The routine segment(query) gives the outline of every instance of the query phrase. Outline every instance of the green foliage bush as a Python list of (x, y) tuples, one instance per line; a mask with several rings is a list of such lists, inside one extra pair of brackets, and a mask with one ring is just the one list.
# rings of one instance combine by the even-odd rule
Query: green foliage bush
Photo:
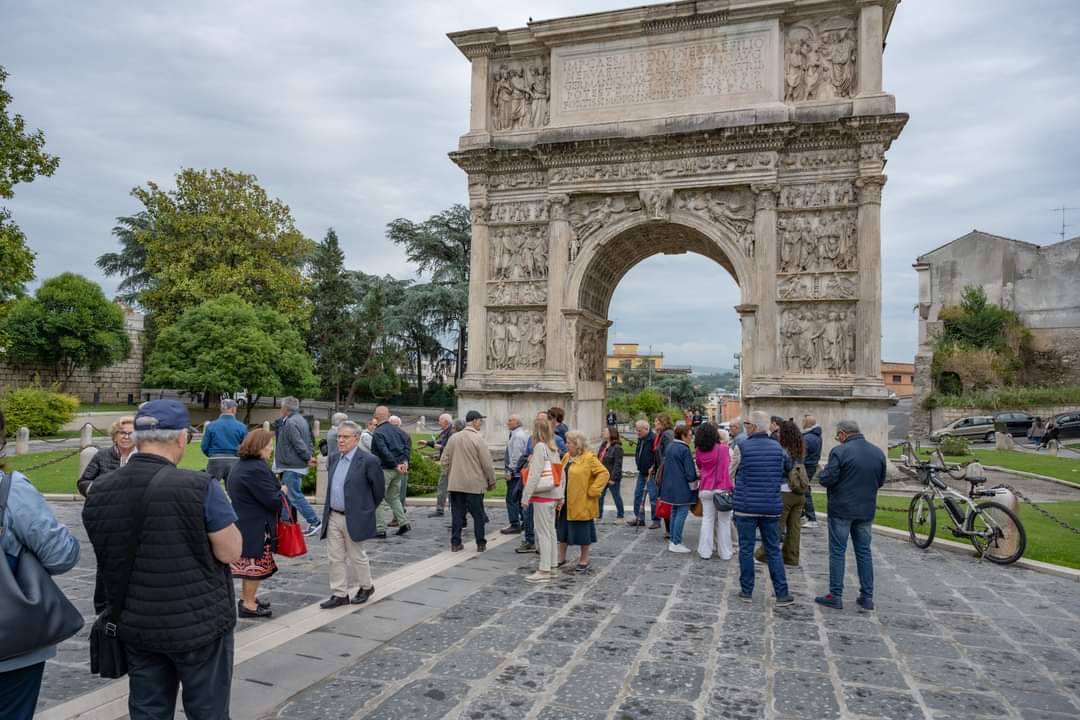
[(414, 449), (410, 455), (409, 474), (407, 496), (413, 496), (434, 493), (437, 489), (441, 469), (438, 464), (422, 455), (418, 450)]
[(79, 400), (73, 396), (56, 391), (55, 388), (46, 388), (39, 385), (33, 385), (6, 391), (0, 398), (0, 407), (4, 412), (7, 431), (13, 436), (19, 427), (25, 426), (30, 429), (31, 437), (53, 435), (66, 423), (74, 419), (75, 413), (79, 406)]
[(950, 436), (943, 439), (940, 446), (942, 454), (946, 456), (963, 456), (969, 454), (970, 450), (970, 443), (966, 437)]
[(301, 482), (301, 486), (302, 492), (306, 495), (310, 495), (315, 494), (317, 482), (317, 468), (313, 467), (309, 467), (307, 472)]
[(1023, 409), (1041, 405), (1063, 405), (1080, 404), (1080, 386), (1043, 387), (1015, 386), (968, 393), (936, 393), (930, 396), (927, 402), (928, 407), (953, 407), (978, 408), (987, 410), (1010, 409)]

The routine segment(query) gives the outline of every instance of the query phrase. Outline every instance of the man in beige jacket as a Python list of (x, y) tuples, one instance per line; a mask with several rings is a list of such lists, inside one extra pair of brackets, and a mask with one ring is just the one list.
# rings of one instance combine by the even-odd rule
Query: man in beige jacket
[(491, 455), (486, 442), (479, 432), (484, 416), (474, 410), (467, 413), (465, 429), (451, 436), (445, 447), (440, 461), (448, 476), (448, 485), (452, 519), (451, 530), (451, 550), (455, 552), (463, 550), (461, 538), (466, 512), (472, 516), (478, 553), (486, 550), (485, 524), (486, 518), (483, 504), (485, 492), (495, 487), (496, 481)]

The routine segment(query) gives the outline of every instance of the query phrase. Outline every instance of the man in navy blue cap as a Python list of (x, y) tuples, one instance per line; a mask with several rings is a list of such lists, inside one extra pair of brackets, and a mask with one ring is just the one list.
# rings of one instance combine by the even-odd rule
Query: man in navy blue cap
[(233, 630), (237, 619), (230, 564), (240, 559), (242, 543), (236, 516), (219, 483), (203, 472), (178, 469), (189, 439), (190, 419), (185, 405), (172, 400), (154, 400), (141, 405), (134, 422), (137, 452), (125, 465), (97, 482), (84, 507), (83, 520), (98, 562), (110, 615), (117, 618), (117, 633), (126, 650), (129, 680), (129, 713), (132, 718), (171, 720), (174, 716), (178, 688), (182, 684), (185, 715), (192, 718), (228, 718), (233, 659)]

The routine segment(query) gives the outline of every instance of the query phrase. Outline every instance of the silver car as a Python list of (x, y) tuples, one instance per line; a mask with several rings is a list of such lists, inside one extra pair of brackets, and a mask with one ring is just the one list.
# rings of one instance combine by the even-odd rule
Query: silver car
[(994, 418), (990, 416), (971, 416), (961, 418), (930, 434), (930, 439), (935, 442), (939, 442), (946, 437), (965, 437), (971, 440), (981, 440), (987, 442), (994, 442)]

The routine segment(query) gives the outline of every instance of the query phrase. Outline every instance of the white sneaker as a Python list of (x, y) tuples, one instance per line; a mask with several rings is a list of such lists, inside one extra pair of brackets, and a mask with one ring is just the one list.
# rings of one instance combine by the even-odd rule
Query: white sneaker
[(306, 531), (303, 533), (305, 537), (310, 537), (315, 535), (320, 532), (321, 527), (321, 523), (313, 525), (309, 525)]
[(552, 573), (548, 572), (548, 573), (537, 571), (532, 574), (524, 578), (527, 583), (538, 583), (550, 581), (552, 578)]
[(807, 521), (803, 526), (803, 527), (810, 528), (817, 528), (818, 526), (818, 522), (816, 521)]
[(809, 520), (807, 517), (803, 516), (800, 522), (800, 526), (804, 528), (809, 526)]
[(685, 545), (679, 544), (669, 543), (669, 551), (676, 553), (685, 554), (691, 552), (690, 548), (686, 547)]

